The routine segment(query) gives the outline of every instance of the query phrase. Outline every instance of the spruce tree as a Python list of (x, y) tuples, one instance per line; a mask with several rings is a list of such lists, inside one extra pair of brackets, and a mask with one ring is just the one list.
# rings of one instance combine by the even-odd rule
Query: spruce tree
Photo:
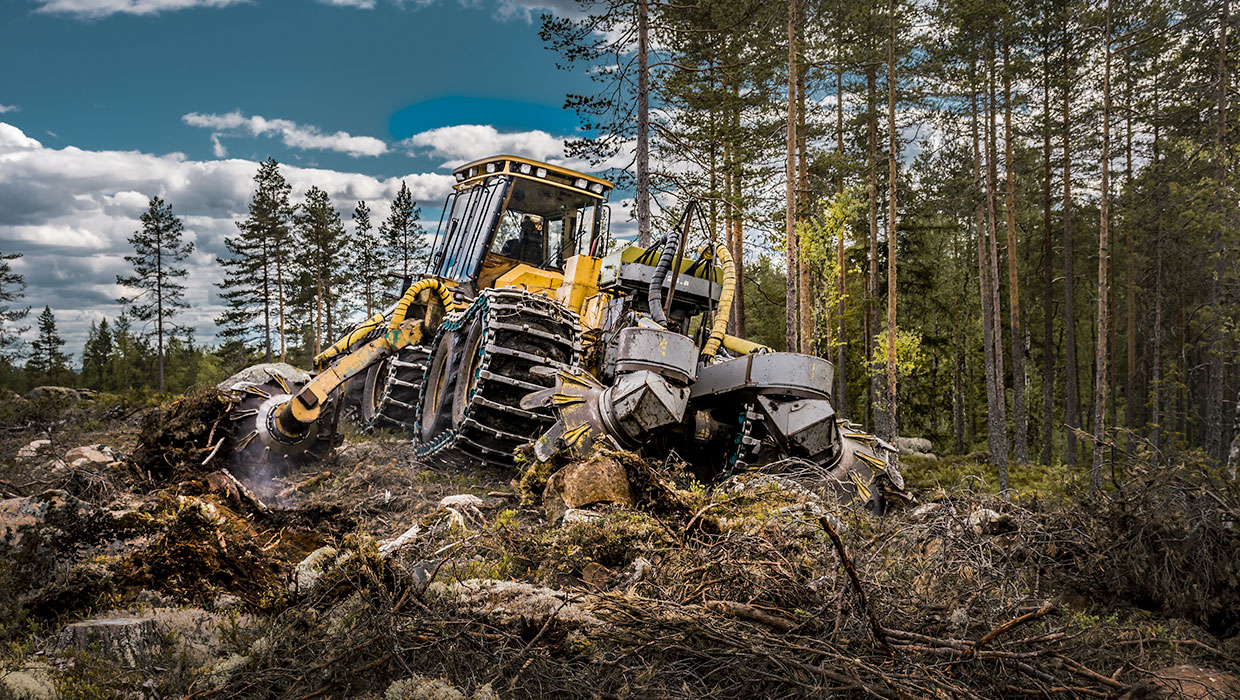
[(170, 205), (157, 196), (150, 198), (148, 210), (141, 215), (142, 227), (128, 239), (135, 253), (124, 257), (133, 266), (134, 274), (126, 276), (117, 276), (117, 284), (138, 291), (134, 295), (117, 300), (137, 319), (146, 322), (154, 322), (155, 328), (159, 391), (165, 389), (165, 339), (178, 328), (171, 320), (189, 305), (184, 300), (184, 285), (178, 281), (187, 275), (187, 268), (178, 266), (193, 252), (193, 242), (182, 240), (183, 224), (174, 214)]
[(113, 350), (113, 343), (112, 332), (106, 317), (97, 324), (93, 321), (83, 349), (82, 359), (81, 382), (85, 387), (98, 390), (104, 389), (108, 379), (109, 363)]
[(26, 366), (27, 371), (37, 382), (55, 384), (65, 381), (69, 374), (67, 364), (69, 357), (60, 349), (65, 345), (56, 328), (55, 317), (48, 305), (37, 319), (38, 335), (32, 345), (30, 358)]
[(424, 237), (424, 230), (420, 223), (420, 207), (413, 201), (406, 183), (402, 181), (400, 189), (387, 219), (380, 227), (380, 234), (387, 243), (391, 257), (400, 263), (400, 268), (403, 275), (408, 276), (416, 266), (425, 264), (429, 254), (428, 247)]
[(21, 258), (21, 254), (0, 254), (0, 362), (9, 362), (20, 354), (21, 336), (29, 327), (16, 325), (29, 314), (30, 308), (18, 306), (24, 295), (26, 284), (23, 275), (12, 271), (10, 262)]
[(230, 255), (217, 261), (224, 267), (224, 279), (218, 286), (226, 311), (216, 318), (224, 348), (231, 355), (243, 357), (256, 345), (268, 362), (274, 358), (273, 335), (277, 336), (281, 358), (284, 353), (285, 252), (294, 210), (289, 200), (291, 188), (279, 171), (279, 164), (271, 157), (260, 165), (255, 178), (256, 187), (246, 220), (237, 222), (238, 235), (224, 239)]
[(381, 241), (371, 225), (370, 210), (365, 201), (359, 201), (353, 213), (355, 227), (350, 245), (350, 264), (353, 282), (360, 291), (367, 318), (371, 315), (378, 303), (386, 259)]
[(325, 336), (332, 338), (340, 313), (340, 301), (338, 291), (342, 281), (345, 232), (338, 213), (332, 205), (326, 192), (313, 185), (306, 193), (306, 200), (294, 216), (297, 254), (294, 260), (297, 270), (293, 302), (307, 322), (307, 335), (312, 341), (313, 354), (317, 355), (321, 350)]

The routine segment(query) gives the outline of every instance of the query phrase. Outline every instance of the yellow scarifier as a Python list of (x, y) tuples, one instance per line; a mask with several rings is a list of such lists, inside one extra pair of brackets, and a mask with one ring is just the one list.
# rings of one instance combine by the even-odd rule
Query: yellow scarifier
[(813, 464), (836, 485), (841, 499), (882, 509), (882, 493), (903, 488), (888, 445), (837, 417), (830, 403), (834, 368), (825, 358), (780, 352), (726, 333), (739, 273), (725, 244), (687, 245), (691, 226), (701, 219), (696, 201), (688, 201), (677, 225), (648, 249), (624, 244), (609, 238), (611, 181), (522, 157), (501, 155), (472, 162), (454, 170), (456, 186), (445, 204), (426, 271), (406, 279), (397, 303), (363, 321), (314, 360), (314, 373), (298, 382), (282, 375), (278, 392), (238, 381), (234, 388), (256, 394), (256, 409), (239, 412), (234, 430), (239, 452), (250, 459), (283, 465), (320, 457), (315, 445), (330, 443), (341, 409), (352, 406), (367, 429), (391, 429), (410, 437), (415, 455), (427, 463), (466, 468), (481, 464), (512, 469), (516, 450), (529, 447), (537, 460), (551, 460), (558, 452), (581, 458), (602, 447), (660, 456), (674, 449), (705, 477), (717, 476), (793, 457)]

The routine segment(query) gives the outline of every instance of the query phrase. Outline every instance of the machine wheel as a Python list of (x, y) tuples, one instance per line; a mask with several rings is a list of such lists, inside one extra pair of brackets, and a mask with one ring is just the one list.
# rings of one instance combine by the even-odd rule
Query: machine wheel
[(465, 468), (486, 464), (507, 468), (514, 466), (513, 451), (541, 435), (554, 420), (549, 412), (520, 409), (521, 399), (530, 392), (553, 386), (554, 377), (536, 375), (532, 370), (541, 366), (567, 368), (577, 361), (580, 349), (580, 329), (575, 315), (554, 300), (515, 289), (486, 290), (461, 317), (444, 321), (433, 347), (431, 363), (418, 407), (418, 428), (415, 449), (418, 456), (448, 467)]
[(428, 348), (424, 346), (410, 346), (402, 349), (393, 356), (373, 365), (362, 379), (362, 392), (360, 409), (363, 427), (368, 430), (387, 428), (410, 434), (414, 430), (416, 409), (426, 371), (428, 355)]
[(274, 364), (249, 368), (228, 382), (238, 401), (228, 414), (233, 442), (234, 464), (242, 478), (269, 477), (290, 472), (304, 465), (314, 463), (326, 457), (333, 449), (338, 405), (327, 407), (320, 422), (311, 426), (304, 435), (294, 441), (276, 440), (268, 427), (274, 412), (300, 390), (309, 381), (309, 375), (286, 365)]

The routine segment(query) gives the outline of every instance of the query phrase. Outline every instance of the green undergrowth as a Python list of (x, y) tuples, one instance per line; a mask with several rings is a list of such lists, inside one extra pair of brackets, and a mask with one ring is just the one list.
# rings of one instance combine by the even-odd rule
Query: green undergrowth
[[(996, 495), (1000, 491), (998, 469), (994, 464), (959, 456), (951, 456), (936, 460), (906, 455), (899, 458), (907, 487), (915, 491), (951, 493), (962, 490)], [(1059, 500), (1081, 493), (1088, 488), (1088, 467), (1071, 467), (1058, 463), (1051, 465), (1029, 464), (1013, 464), (1008, 467), (1013, 497), (1019, 500), (1034, 498)]]

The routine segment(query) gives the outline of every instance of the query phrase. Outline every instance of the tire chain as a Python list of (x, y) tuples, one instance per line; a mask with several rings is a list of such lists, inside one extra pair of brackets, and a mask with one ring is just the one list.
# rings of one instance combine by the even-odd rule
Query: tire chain
[[(431, 348), (437, 351), (448, 333), (466, 334), (476, 319), (483, 324), (479, 358), (474, 372), (472, 388), (460, 422), (424, 443), (419, 433), (424, 409), (427, 381), (422, 382), (414, 422), (415, 453), (418, 458), (443, 466), (460, 469), (476, 467), (481, 463), (504, 468), (514, 467), (513, 451), (538, 437), (554, 419), (550, 413), (525, 411), (519, 407), (521, 397), (530, 392), (553, 386), (554, 378), (535, 375), (530, 371), (537, 366), (568, 368), (580, 362), (581, 333), (578, 315), (550, 298), (516, 289), (490, 289), (484, 291), (470, 308), (443, 320)], [(458, 383), (467, 379), (457, 374), (451, 388), (453, 397)]]

